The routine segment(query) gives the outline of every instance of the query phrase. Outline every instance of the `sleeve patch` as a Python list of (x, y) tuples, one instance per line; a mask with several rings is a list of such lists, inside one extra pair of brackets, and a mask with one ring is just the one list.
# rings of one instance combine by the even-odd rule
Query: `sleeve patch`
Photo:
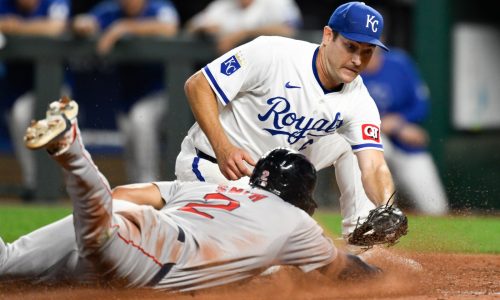
[(240, 64), (239, 60), (236, 55), (233, 55), (221, 63), (221, 67), (220, 69), (221, 73), (227, 76), (229, 76), (236, 72), (237, 70), (241, 68), (241, 64)]
[(371, 124), (363, 124), (361, 130), (362, 128), (362, 136), (363, 140), (372, 140), (378, 143), (380, 142), (380, 130), (378, 126)]

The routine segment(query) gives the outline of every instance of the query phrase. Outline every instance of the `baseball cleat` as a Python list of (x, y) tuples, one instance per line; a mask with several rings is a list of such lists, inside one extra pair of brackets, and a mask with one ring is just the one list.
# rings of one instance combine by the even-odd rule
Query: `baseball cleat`
[(70, 99), (66, 96), (64, 96), (59, 100), (57, 101), (53, 101), (53, 102), (49, 104), (49, 107), (46, 113), (46, 118), (49, 119), (50, 117), (64, 114), (67, 118), (67, 119), (71, 121), (75, 119), (78, 113), (78, 104), (74, 101)]
[(26, 147), (33, 150), (43, 148), (52, 141), (59, 138), (67, 132), (71, 126), (70, 121), (63, 115), (58, 116), (54, 116), (49, 120), (46, 119), (38, 121), (32, 121), (31, 125), (27, 129), (24, 138), (25, 143)]
[(66, 151), (73, 142), (76, 135), (76, 117), (78, 113), (78, 106), (75, 101), (71, 101), (67, 97), (63, 97), (61, 100), (52, 102), (49, 106), (46, 115), (46, 119), (36, 121), (32, 121), (31, 125), (27, 128), (24, 138), (25, 146), (28, 148), (33, 150), (42, 148), (46, 148), (50, 154), (60, 154)]

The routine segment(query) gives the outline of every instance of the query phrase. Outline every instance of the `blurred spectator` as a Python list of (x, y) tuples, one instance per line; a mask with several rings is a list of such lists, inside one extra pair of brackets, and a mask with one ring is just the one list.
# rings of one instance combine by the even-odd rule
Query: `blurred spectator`
[[(164, 82), (163, 65), (156, 63), (120, 63), (116, 70), (116, 80), (111, 80), (118, 85), (118, 100), (115, 105), (118, 106), (117, 124), (125, 139), (125, 150), (128, 179), (133, 182), (147, 182), (158, 180), (160, 176), (160, 138), (161, 122), (166, 113), (167, 107), (167, 102)], [(76, 16), (73, 25), (74, 32), (79, 35), (86, 36), (99, 35), (97, 42), (97, 52), (102, 55), (109, 53), (117, 41), (127, 35), (144, 36), (162, 36), (167, 37), (175, 35), (178, 30), (178, 14), (172, 3), (168, 1), (152, 0), (112, 0), (99, 4), (87, 14)], [(92, 93), (99, 94), (99, 89), (93, 89)], [(77, 92), (74, 99), (78, 98)]]
[(377, 49), (365, 71), (361, 74), (365, 84), (376, 103), (380, 112), (382, 120), (381, 130), (385, 138), (384, 142), (385, 156), (395, 180), (417, 211), (426, 214), (439, 215), (448, 213), (448, 201), (436, 167), (432, 157), (426, 148), (429, 140), (428, 134), (421, 125), (428, 115), (429, 91), (427, 85), (423, 82), (413, 61), (404, 51), (392, 47), (390, 52), (383, 52)]
[[(36, 168), (33, 154), (23, 145), (23, 138), (26, 128), (34, 115), (34, 72), (32, 62), (5, 62), (5, 88), (2, 92), (3, 100), (8, 108), (8, 125), (15, 153), (20, 164), (23, 178), (23, 183), (25, 190), (23, 196), (24, 200), (31, 200), (36, 184)], [(0, 0), (0, 33), (7, 35), (33, 35), (56, 36), (64, 32), (70, 9), (68, 0)]]
[(223, 53), (242, 43), (261, 35), (269, 35), (292, 36), (297, 28), (301, 26), (302, 22), (301, 14), (299, 8), (293, 0), (215, 0), (207, 6), (204, 10), (197, 14), (187, 22), (186, 29), (192, 33), (200, 33), (214, 36), (217, 40), (218, 52)]

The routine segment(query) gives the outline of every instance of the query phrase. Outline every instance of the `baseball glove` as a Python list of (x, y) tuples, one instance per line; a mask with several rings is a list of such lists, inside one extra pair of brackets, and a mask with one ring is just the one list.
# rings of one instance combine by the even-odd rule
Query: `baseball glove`
[(359, 218), (355, 229), (352, 233), (348, 235), (348, 243), (354, 245), (365, 247), (368, 249), (375, 245), (384, 244), (388, 246), (392, 246), (398, 241), (400, 237), (407, 234), (408, 222), (407, 218), (399, 208), (386, 204), (371, 210), (367, 218), (363, 223), (359, 223)]

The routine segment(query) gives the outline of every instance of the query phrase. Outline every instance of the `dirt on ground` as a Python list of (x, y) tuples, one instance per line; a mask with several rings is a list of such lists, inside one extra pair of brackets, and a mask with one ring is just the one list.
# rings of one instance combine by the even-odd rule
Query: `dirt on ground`
[(305, 277), (295, 268), (283, 267), (277, 272), (267, 276), (260, 276), (242, 284), (235, 284), (218, 288), (188, 293), (167, 293), (159, 291), (143, 289), (131, 289), (103, 288), (76, 286), (45, 286), (14, 283), (0, 283), (0, 299), (168, 299), (270, 299), (274, 300), (283, 299), (500, 299), (500, 255), (446, 254), (405, 252), (384, 249), (363, 255), (365, 260), (381, 267), (384, 271), (380, 278), (359, 282), (332, 282), (313, 272)]

